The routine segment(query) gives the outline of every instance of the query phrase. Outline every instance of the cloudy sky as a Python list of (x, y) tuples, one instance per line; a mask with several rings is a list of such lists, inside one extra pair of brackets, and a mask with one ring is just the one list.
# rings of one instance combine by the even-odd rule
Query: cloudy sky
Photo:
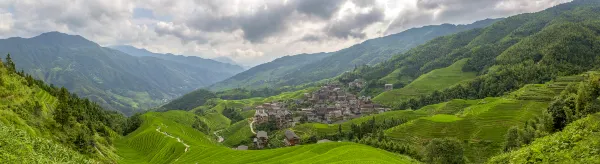
[(48, 31), (58, 31), (71, 34), (81, 35), (104, 46), (125, 44), (147, 49), (156, 52), (192, 55), (210, 58), (224, 56), (244, 65), (254, 65), (269, 61), (281, 56), (308, 53), (335, 51), (369, 39), (400, 32), (409, 28), (446, 23), (465, 24), (488, 18), (505, 17), (521, 13), (535, 12), (571, 0), (0, 0), (0, 38), (17, 37), (32, 37)]

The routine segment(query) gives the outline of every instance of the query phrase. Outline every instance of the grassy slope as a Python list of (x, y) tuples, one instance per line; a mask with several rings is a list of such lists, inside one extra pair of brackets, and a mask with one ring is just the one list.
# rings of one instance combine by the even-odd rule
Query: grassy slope
[[(121, 163), (194, 163), (198, 162), (207, 163), (411, 163), (415, 162), (407, 157), (398, 155), (381, 150), (362, 145), (350, 143), (333, 143), (299, 146), (286, 148), (257, 151), (237, 151), (217, 144), (213, 141), (209, 139), (202, 133), (182, 124), (173, 121), (174, 118), (186, 120), (193, 115), (174, 114), (170, 111), (165, 113), (156, 113), (154, 112), (143, 115), (144, 121), (143, 125), (137, 130), (116, 143), (118, 149), (117, 153), (123, 157)], [(168, 137), (156, 130), (160, 126), (160, 130), (180, 139), (190, 146), (186, 153), (185, 146), (181, 143), (177, 142), (177, 139)], [(167, 118), (163, 115), (172, 115)]]
[(533, 143), (526, 147), (494, 157), (487, 163), (600, 163), (600, 136), (600, 114), (595, 114), (572, 123), (562, 131), (540, 139), (536, 139)]
[(547, 103), (531, 101), (516, 100), (500, 98), (492, 102), (475, 105), (465, 109), (462, 114), (450, 115), (443, 114), (417, 119), (410, 122), (387, 130), (385, 134), (395, 139), (413, 143), (414, 145), (421, 146), (431, 139), (435, 138), (454, 137), (465, 142), (466, 152), (467, 158), (472, 162), (479, 163), (483, 161), (501, 150), (504, 139), (504, 135), (510, 126), (521, 125), (526, 121), (540, 113), (543, 109), (547, 107)]
[[(579, 81), (583, 79), (578, 76), (562, 77), (546, 84), (530, 84), (502, 98), (488, 98), (481, 100), (474, 105), (462, 108), (454, 113), (450, 112), (446, 112), (428, 117), (423, 117), (393, 128), (387, 130), (386, 135), (394, 139), (412, 143), (421, 149), (430, 140), (434, 138), (454, 137), (464, 142), (466, 150), (465, 155), (470, 162), (481, 163), (500, 152), (504, 142), (504, 136), (509, 128), (513, 126), (523, 126), (524, 122), (540, 114), (550, 103), (550, 98), (556, 96), (571, 82)], [(420, 110), (431, 110), (429, 106)]]
[[(315, 90), (317, 88), (309, 88), (305, 89), (292, 92), (285, 92), (278, 95), (265, 98), (257, 98), (238, 100), (220, 100), (217, 105), (211, 108), (204, 106), (200, 106), (195, 108), (190, 111), (192, 112), (196, 112), (199, 110), (207, 110), (212, 111), (201, 117), (201, 120), (205, 122), (213, 130), (219, 130), (227, 128), (231, 125), (236, 123), (230, 120), (221, 113), (227, 107), (234, 107), (240, 109), (247, 108), (251, 108), (258, 105), (268, 102), (291, 99), (298, 99), (302, 98), (304, 93), (309, 93)], [(253, 116), (255, 112), (249, 111), (242, 111), (243, 116), (248, 118)]]
[(222, 136), (224, 140), (223, 144), (230, 147), (236, 146), (238, 144), (242, 141), (254, 135), (251, 131), (249, 122), (247, 119), (238, 122), (223, 130), (219, 133), (218, 134)]
[[(28, 86), (25, 79), (15, 74), (9, 74), (6, 69), (0, 66), (0, 163), (10, 163), (17, 160), (23, 163), (91, 163), (95, 162), (91, 156), (85, 156), (58, 142), (50, 139), (64, 137), (56, 135), (51, 132), (57, 130), (53, 113), (59, 102), (57, 98), (40, 88), (36, 85)], [(110, 151), (111, 147), (106, 147), (102, 142), (106, 142), (103, 138), (97, 137), (97, 143), (96, 147), (104, 154), (103, 158), (115, 156)], [(41, 105), (38, 113), (24, 107), (28, 104), (33, 104), (37, 102)], [(23, 112), (20, 114), (31, 114), (35, 115), (35, 119), (27, 120), (14, 112)]]
[(407, 100), (411, 98), (416, 98), (421, 95), (426, 95), (435, 91), (444, 89), (460, 83), (460, 82), (472, 79), (476, 77), (476, 73), (472, 72), (463, 72), (462, 68), (467, 61), (467, 59), (463, 59), (456, 62), (452, 65), (448, 67), (440, 69), (434, 70), (428, 73), (421, 76), (412, 82), (408, 85), (402, 88), (382, 93), (374, 98), (373, 100), (378, 103), (385, 105), (392, 105), (396, 102), (401, 102)]
[[(350, 124), (363, 122), (375, 117), (376, 121), (381, 121), (385, 118), (405, 118), (410, 122), (387, 130), (386, 135), (394, 139), (409, 142), (419, 148), (432, 138), (455, 137), (464, 141), (467, 148), (466, 155), (470, 161), (480, 163), (499, 152), (504, 140), (504, 136), (508, 128), (515, 125), (520, 126), (527, 120), (540, 114), (548, 105), (550, 99), (561, 92), (569, 83), (581, 81), (581, 76), (559, 77), (555, 81), (544, 84), (530, 84), (504, 97), (490, 98), (475, 100), (457, 100), (426, 106), (418, 110), (394, 111), (356, 119), (341, 124), (344, 131), (350, 130)], [(335, 134), (338, 130), (338, 124), (331, 125), (315, 123), (308, 123), (291, 128), (298, 134), (305, 137), (316, 134)]]
[(96, 163), (96, 162), (83, 155), (79, 154), (79, 153), (50, 140), (37, 137), (21, 129), (11, 126), (7, 126), (0, 122), (0, 163), (11, 163), (17, 161), (24, 163)]

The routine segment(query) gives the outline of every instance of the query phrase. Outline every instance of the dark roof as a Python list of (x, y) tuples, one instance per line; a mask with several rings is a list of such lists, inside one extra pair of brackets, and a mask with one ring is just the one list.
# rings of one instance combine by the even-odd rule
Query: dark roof
[(262, 137), (267, 138), (268, 138), (267, 132), (263, 131), (258, 131), (256, 136), (258, 137), (256, 138), (264, 138)]
[(299, 139), (299, 138), (294, 132), (290, 130), (286, 130), (285, 133), (285, 135), (286, 139), (290, 140), (291, 139)]

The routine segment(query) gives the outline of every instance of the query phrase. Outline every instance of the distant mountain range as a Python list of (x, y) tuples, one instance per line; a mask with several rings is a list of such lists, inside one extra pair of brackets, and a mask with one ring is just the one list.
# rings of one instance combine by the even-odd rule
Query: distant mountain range
[(117, 50), (124, 52), (133, 56), (142, 57), (154, 57), (162, 59), (176, 62), (200, 68), (201, 69), (205, 69), (219, 71), (225, 71), (231, 74), (236, 74), (245, 69), (238, 65), (230, 59), (225, 57), (223, 58), (229, 59), (229, 61), (225, 60), (221, 61), (214, 59), (205, 59), (200, 57), (192, 56), (175, 55), (170, 53), (164, 54), (151, 52), (145, 49), (142, 49), (127, 45), (120, 45), (116, 46), (109, 46), (109, 48)]
[(210, 86), (209, 89), (217, 91), (241, 87), (242, 88), (252, 89), (264, 87), (277, 87), (292, 86), (314, 82), (335, 77), (346, 71), (350, 71), (358, 66), (365, 65), (374, 65), (390, 59), (392, 56), (406, 52), (410, 49), (427, 42), (437, 37), (456, 33), (473, 29), (486, 27), (502, 19), (486, 19), (472, 24), (464, 25), (454, 25), (450, 24), (434, 25), (410, 29), (400, 33), (374, 39), (371, 39), (359, 44), (335, 52), (311, 54), (304, 54), (292, 56), (286, 56), (275, 60), (271, 62), (259, 65), (228, 79)]
[(188, 57), (169, 54), (159, 54), (131, 47), (121, 46), (114, 49), (103, 47), (78, 35), (72, 35), (56, 32), (48, 32), (32, 38), (22, 38), (16, 37), (0, 40), (0, 58), (10, 53), (19, 70), (21, 69), (37, 78), (58, 86), (63, 86), (77, 94), (90, 99), (109, 109), (117, 110), (127, 114), (131, 114), (138, 110), (145, 109), (156, 106), (198, 88), (205, 87), (234, 75), (244, 70), (242, 67), (197, 57)]

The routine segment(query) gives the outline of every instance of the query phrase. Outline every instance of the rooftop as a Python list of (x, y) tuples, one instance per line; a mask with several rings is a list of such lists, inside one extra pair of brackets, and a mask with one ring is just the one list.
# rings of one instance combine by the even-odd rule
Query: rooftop
[(256, 136), (258, 137), (256, 138), (267, 138), (268, 140), (268, 137), (267, 132), (263, 131), (258, 131)]

